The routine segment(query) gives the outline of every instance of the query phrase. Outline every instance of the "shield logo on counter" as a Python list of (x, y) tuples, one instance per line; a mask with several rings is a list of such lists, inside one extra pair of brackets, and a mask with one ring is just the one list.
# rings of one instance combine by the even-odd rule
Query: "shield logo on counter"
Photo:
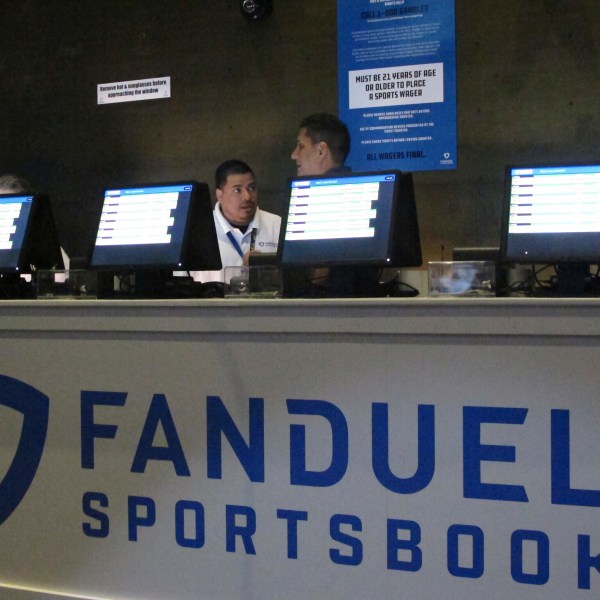
[[(0, 484), (0, 525), (9, 517), (21, 502), (28, 490), (36, 474), (44, 448), (48, 426), (49, 408), (49, 400), (47, 396), (31, 386), (11, 377), (0, 375), (0, 416), (5, 407), (23, 414), (22, 426), (18, 443), (11, 463), (5, 471), (5, 475)], [(0, 447), (4, 445), (4, 440), (0, 440)]]

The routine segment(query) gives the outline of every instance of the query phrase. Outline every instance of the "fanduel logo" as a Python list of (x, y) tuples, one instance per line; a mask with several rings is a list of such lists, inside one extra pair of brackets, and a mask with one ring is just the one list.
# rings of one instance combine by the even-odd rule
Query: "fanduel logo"
[(49, 411), (49, 399), (38, 390), (22, 382), (0, 374), (0, 406), (4, 406), (17, 411), (23, 414), (23, 423), (19, 442), (12, 463), (8, 469), (4, 478), (0, 484), (0, 525), (7, 519), (22, 501), (34, 478), (41, 458), (45, 443), (47, 431)]

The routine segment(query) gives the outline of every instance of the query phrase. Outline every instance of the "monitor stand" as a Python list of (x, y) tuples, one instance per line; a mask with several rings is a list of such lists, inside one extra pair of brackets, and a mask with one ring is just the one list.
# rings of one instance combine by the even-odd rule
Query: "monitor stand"
[[(5, 299), (30, 299), (35, 298), (35, 293), (31, 282), (29, 282), (22, 278), (19, 273), (8, 273), (0, 275), (0, 300)], [(32, 280), (34, 280), (36, 276), (35, 272), (32, 276)]]
[(592, 292), (591, 285), (590, 267), (588, 263), (559, 263), (555, 265), (556, 275), (552, 282), (551, 289), (556, 296), (563, 297), (578, 297), (588, 295)]
[(102, 299), (161, 299), (170, 297), (168, 284), (172, 278), (172, 269), (151, 269), (138, 271), (128, 270), (102, 270), (98, 272), (98, 297)]

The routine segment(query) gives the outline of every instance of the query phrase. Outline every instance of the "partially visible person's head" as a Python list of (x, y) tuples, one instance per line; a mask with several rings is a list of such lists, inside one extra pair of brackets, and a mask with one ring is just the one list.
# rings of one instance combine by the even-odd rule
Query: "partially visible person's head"
[(228, 160), (220, 165), (215, 172), (215, 195), (221, 206), (221, 210), (226, 219), (233, 225), (246, 225), (251, 222), (255, 215), (258, 205), (258, 194), (256, 180), (253, 170), (244, 162), (239, 160)]
[(12, 174), (7, 174), (0, 176), (0, 194), (9, 194), (30, 193), (32, 192), (32, 188), (28, 181), (19, 176)]
[(335, 116), (327, 113), (317, 113), (304, 118), (300, 123), (296, 146), (291, 156), (296, 163), (297, 175), (321, 175), (332, 169), (343, 165), (350, 150), (350, 136), (346, 125)]

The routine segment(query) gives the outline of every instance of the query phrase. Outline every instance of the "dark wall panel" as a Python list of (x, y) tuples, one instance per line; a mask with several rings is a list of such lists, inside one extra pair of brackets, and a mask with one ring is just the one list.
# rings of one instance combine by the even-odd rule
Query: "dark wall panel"
[[(290, 157), (300, 117), (315, 111), (337, 111), (336, 0), (274, 0), (274, 13), (262, 23), (250, 24), (239, 15), (239, 0), (169, 0), (64, 0), (59, 3), (36, 0), (4, 0), (3, 33), (0, 43), (0, 137), (0, 172), (16, 171), (53, 196), (63, 244), (72, 256), (87, 251), (99, 210), (100, 191), (104, 185), (190, 177), (212, 182), (213, 169), (224, 159), (238, 157), (250, 162), (258, 173), (263, 207), (279, 212), (285, 179), (294, 172)], [(503, 168), (510, 161), (598, 158), (599, 119), (597, 106), (600, 86), (597, 32), (600, 28), (600, 3), (590, 0), (567, 3), (556, 0), (457, 1), (459, 166), (456, 171), (415, 173), (425, 260), (437, 260), (453, 246), (498, 244)], [(103, 106), (96, 105), (96, 85), (102, 83), (170, 75), (173, 98)]]

